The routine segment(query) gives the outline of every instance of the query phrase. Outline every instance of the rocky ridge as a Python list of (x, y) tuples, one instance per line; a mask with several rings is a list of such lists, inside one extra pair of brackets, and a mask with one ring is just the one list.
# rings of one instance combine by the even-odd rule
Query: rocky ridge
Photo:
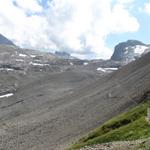
[(139, 41), (135, 40), (127, 40), (129, 41), (119, 43), (119, 44), (115, 46), (114, 52), (111, 58), (111, 60), (117, 61), (121, 61), (125, 63), (126, 64), (130, 62), (135, 60), (140, 57), (144, 54), (145, 54), (150, 51), (150, 46), (149, 44), (145, 44)]

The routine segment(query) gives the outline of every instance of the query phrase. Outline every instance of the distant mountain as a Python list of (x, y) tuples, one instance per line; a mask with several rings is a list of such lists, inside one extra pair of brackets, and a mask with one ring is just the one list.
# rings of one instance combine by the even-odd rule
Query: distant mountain
[(55, 51), (55, 56), (65, 59), (75, 59), (77, 58), (73, 57), (68, 53), (64, 51), (60, 52), (61, 51)]
[(150, 45), (146, 44), (143, 43), (143, 42), (135, 40), (127, 40), (129, 41), (119, 43), (119, 44), (115, 46), (115, 49), (113, 54), (111, 58), (111, 60), (119, 61), (123, 61), (127, 62), (127, 63), (132, 61), (138, 58), (145, 53), (149, 52), (150, 50)]
[(12, 41), (8, 39), (4, 36), (1, 34), (0, 35), (0, 44), (5, 45), (11, 45), (15, 46), (15, 45)]

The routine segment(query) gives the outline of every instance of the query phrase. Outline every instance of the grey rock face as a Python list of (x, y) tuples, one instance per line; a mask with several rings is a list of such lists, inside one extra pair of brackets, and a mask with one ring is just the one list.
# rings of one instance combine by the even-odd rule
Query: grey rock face
[(10, 45), (14, 46), (14, 43), (1, 34), (0, 35), (0, 44), (6, 45)]
[(57, 51), (55, 53), (56, 56), (66, 59), (69, 59), (71, 57), (69, 53), (65, 52), (61, 52)]
[(130, 62), (136, 59), (137, 58), (138, 58), (144, 53), (145, 53), (150, 46), (139, 41), (135, 40), (128, 40), (128, 41), (120, 43), (119, 44), (115, 46), (115, 49), (113, 54), (111, 58), (112, 60), (119, 61), (123, 61)]

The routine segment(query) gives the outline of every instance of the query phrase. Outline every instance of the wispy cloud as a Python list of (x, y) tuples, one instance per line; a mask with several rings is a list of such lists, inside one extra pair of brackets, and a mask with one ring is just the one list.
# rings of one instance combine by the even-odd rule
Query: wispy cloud
[(145, 3), (144, 7), (144, 11), (150, 15), (150, 2), (146, 3)]
[(37, 12), (41, 12), (42, 10), (42, 6), (39, 5), (38, 1), (34, 0), (23, 0), (25, 1), (21, 0), (13, 0), (13, 4), (18, 7), (22, 9), (26, 12), (28, 12), (28, 11), (32, 13)]
[(111, 0), (59, 0), (47, 1), (48, 9), (44, 9), (41, 4), (43, 2), (39, 0), (6, 0), (4, 1), (0, 0), (2, 5), (0, 5), (0, 32), (5, 35), (14, 40), (18, 45), (35, 49), (68, 51), (72, 53), (77, 56), (84, 58), (96, 57), (103, 58), (109, 58), (112, 52), (106, 45), (105, 41), (106, 41), (108, 35), (113, 34), (118, 34), (128, 32), (136, 32), (139, 28), (139, 24), (135, 17), (131, 14), (128, 8), (129, 3), (130, 5), (135, 1), (131, 0), (116, 0), (115, 2)]

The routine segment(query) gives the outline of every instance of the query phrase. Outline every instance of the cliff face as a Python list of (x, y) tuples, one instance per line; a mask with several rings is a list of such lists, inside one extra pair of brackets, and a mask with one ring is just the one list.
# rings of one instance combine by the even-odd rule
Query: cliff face
[(125, 61), (130, 62), (141, 56), (144, 53), (148, 52), (150, 50), (148, 50), (150, 46), (139, 41), (135, 40), (128, 40), (128, 41), (120, 43), (119, 44), (115, 46), (115, 49), (113, 54), (111, 58), (112, 60), (119, 61)]
[(1, 34), (0, 35), (0, 44), (5, 45), (10, 45), (14, 46), (15, 44), (11, 41)]

